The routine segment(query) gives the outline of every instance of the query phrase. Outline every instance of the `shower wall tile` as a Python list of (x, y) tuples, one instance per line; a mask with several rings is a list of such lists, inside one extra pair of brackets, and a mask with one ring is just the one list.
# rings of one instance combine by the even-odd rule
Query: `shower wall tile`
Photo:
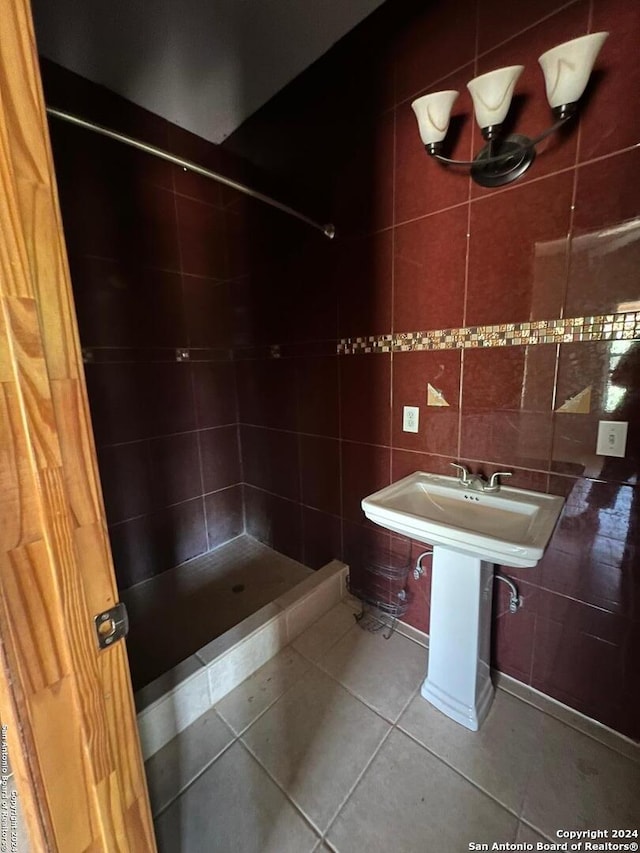
[(390, 449), (386, 448), (349, 442), (342, 442), (341, 450), (342, 480), (342, 502), (344, 519), (359, 523), (366, 521), (361, 505), (362, 498), (382, 488), (390, 483)]
[(294, 433), (241, 425), (240, 430), (244, 482), (293, 501), (300, 501), (300, 472), (298, 442), (298, 436)]
[(461, 439), (461, 455), (465, 458), (548, 471), (552, 442), (552, 420), (551, 405), (554, 385), (555, 353), (552, 347), (516, 347), (465, 351), (462, 400)]
[(339, 360), (335, 355), (326, 357), (311, 357), (297, 359), (295, 364), (296, 378), (296, 395), (298, 403), (298, 428), (303, 433), (336, 437), (339, 433), (339, 390), (338, 386), (339, 370)]
[(138, 440), (149, 436), (151, 427), (146, 401), (146, 374), (144, 364), (96, 363), (85, 365), (85, 371), (92, 423), (95, 440), (98, 446)]
[[(168, 124), (167, 134), (168, 138), (168, 150), (177, 156), (195, 163), (210, 170), (224, 173), (230, 157), (226, 156), (214, 145), (182, 128)], [(176, 193), (187, 196), (218, 207), (224, 207), (224, 186), (195, 173), (177, 166), (172, 169), (173, 185)]]
[(333, 216), (339, 224), (342, 237), (360, 236), (393, 226), (394, 184), (394, 149), (395, 117), (393, 109), (381, 115), (375, 114), (371, 119), (358, 126), (358, 139), (349, 146), (348, 153), (334, 177), (332, 206)]
[(337, 247), (336, 276), (338, 287), (338, 330), (340, 338), (387, 333), (391, 330), (392, 302), (393, 235), (389, 230), (364, 237), (348, 240)]
[[(450, 207), (467, 202), (470, 191), (470, 180), (468, 174), (461, 170), (444, 169), (427, 155), (418, 133), (415, 116), (409, 102), (398, 104), (396, 111), (395, 184), (395, 225)], [(464, 160), (471, 159), (472, 149), (473, 123), (470, 119), (470, 97), (461, 93), (462, 105), (455, 105), (447, 138), (446, 156)], [(421, 86), (420, 96), (432, 91), (451, 90), (466, 92), (466, 84), (474, 75), (474, 65), (469, 64), (439, 82), (428, 90), (424, 88), (429, 82), (425, 79)]]
[(220, 282), (214, 279), (184, 274), (182, 279), (188, 340), (190, 347), (205, 347), (228, 348), (234, 343), (234, 321), (230, 286), (229, 282)]
[(301, 504), (278, 497), (245, 484), (244, 491), (246, 522), (246, 529), (248, 533), (278, 551), (301, 562), (303, 556)]
[(241, 360), (237, 362), (239, 413), (240, 422), (248, 424), (291, 430), (296, 429), (297, 421), (296, 366), (292, 359), (272, 359)]
[(207, 362), (191, 364), (195, 401), (196, 421), (199, 428), (227, 425), (237, 423), (238, 417), (236, 387), (235, 364), (231, 362)]
[(115, 571), (119, 589), (124, 590), (136, 584), (153, 577), (169, 567), (163, 563), (165, 555), (155, 520), (152, 515), (146, 515), (117, 524), (109, 526), (108, 531)]
[(340, 515), (341, 509), (340, 470), (340, 448), (339, 443), (336, 439), (308, 436), (300, 436), (300, 463), (301, 485), (301, 500), (303, 504), (333, 515)]
[(243, 486), (238, 484), (222, 490), (206, 495), (204, 499), (206, 515), (208, 540), (208, 548), (212, 549), (241, 534), (244, 530), (243, 491)]
[(154, 522), (157, 528), (157, 536), (161, 544), (163, 569), (176, 566), (194, 557), (204, 553), (207, 549), (207, 531), (205, 523), (204, 502), (202, 497), (201, 497), (165, 508), (154, 515)]
[(158, 508), (178, 503), (202, 495), (202, 490), (198, 436), (194, 431), (180, 434), (167, 436), (150, 440), (148, 444), (153, 486), (154, 502)]
[(62, 184), (60, 190), (64, 229), (68, 248), (73, 254), (84, 254), (116, 259), (167, 270), (180, 270), (180, 260), (174, 198), (172, 192), (149, 183), (140, 183), (133, 188), (123, 174), (109, 181), (109, 176), (100, 175), (92, 179), (81, 173), (69, 178), (69, 184)]
[[(570, 269), (565, 306), (565, 316), (601, 314), (620, 310), (619, 305), (638, 305), (637, 269), (640, 262), (640, 198), (633, 180), (628, 179), (640, 169), (640, 150), (632, 150), (581, 167), (577, 172), (576, 205), (571, 243)], [(593, 205), (594, 197), (600, 201)]]
[[(478, 0), (478, 51), (482, 53), (516, 35), (552, 13), (565, 4), (563, 0), (534, 0), (521, 7), (501, 4), (500, 0)], [(556, 39), (553, 44), (559, 43), (563, 39)]]
[(547, 593), (545, 597), (555, 599), (557, 604), (548, 618), (539, 615), (536, 625), (536, 640), (531, 681), (532, 686), (590, 716), (596, 713), (609, 725), (618, 723), (624, 681), (623, 660), (619, 643), (604, 639), (593, 633), (592, 615), (587, 605)]
[(175, 200), (179, 233), (182, 270), (186, 273), (220, 279), (226, 278), (228, 274), (228, 264), (226, 240), (225, 215), (221, 208), (178, 195)]
[(150, 435), (159, 436), (196, 429), (192, 375), (197, 366), (186, 362), (167, 362), (144, 365), (145, 399), (148, 414)]
[(239, 446), (238, 427), (235, 425), (199, 431), (198, 435), (200, 444), (204, 493), (212, 492), (242, 482), (242, 475)]
[[(561, 473), (598, 478), (606, 481), (635, 484), (640, 466), (640, 391), (637, 386), (640, 366), (640, 343), (632, 341), (615, 341), (564, 345), (560, 355), (557, 383), (557, 403), (554, 419), (553, 470)], [(596, 456), (597, 424), (601, 420), (623, 421), (628, 423), (627, 443), (624, 458)], [(582, 401), (576, 414), (557, 410), (569, 407), (577, 396)]]
[[(392, 393), (393, 401), (392, 424), (392, 444), (394, 448), (402, 448), (453, 457), (457, 455), (459, 435), (458, 422), (459, 418), (460, 374), (461, 355), (459, 350), (394, 354)], [(403, 409), (405, 405), (416, 406), (419, 410), (419, 433), (403, 432)], [(437, 402), (442, 405), (428, 405), (428, 402)]]
[(468, 288), (466, 306), (466, 325), (507, 323), (559, 317), (564, 299), (573, 181), (573, 173), (568, 172), (520, 186), (476, 201), (471, 205)]
[(150, 464), (149, 445), (145, 440), (98, 448), (98, 459), (100, 476), (108, 523), (113, 524), (150, 512), (154, 505), (153, 482)]
[(392, 466), (391, 481), (394, 482), (418, 471), (446, 475), (451, 475), (453, 470), (450, 463), (457, 460), (457, 453), (450, 457), (404, 450), (393, 448), (391, 462)]
[(341, 418), (341, 436), (345, 439), (361, 441), (384, 445), (390, 445), (390, 431), (391, 397), (390, 390), (391, 368), (390, 355), (384, 354), (373, 357), (348, 357), (340, 360)]
[[(476, 48), (476, 31), (477, 3), (473, 0), (454, 0), (445, 6), (437, 5), (421, 6), (411, 23), (399, 37), (396, 44), (396, 102), (402, 101), (410, 97), (416, 97), (416, 93), (449, 74), (451, 70), (473, 61)], [(452, 20), (456, 22), (455, 37), (450, 36)], [(439, 83), (436, 90), (450, 88)], [(450, 34), (448, 38), (442, 37), (444, 33)]]
[(115, 260), (83, 256), (71, 256), (70, 262), (76, 308), (82, 344), (87, 347), (168, 347), (187, 344), (182, 295), (182, 282), (179, 274), (155, 269), (123, 264)]
[(397, 227), (395, 234), (394, 257), (394, 289), (393, 332), (455, 328), (463, 327), (466, 275), (467, 222), (468, 211), (465, 205)]
[(640, 117), (637, 110), (627, 108), (633, 101), (640, 85), (640, 67), (637, 61), (637, 47), (640, 37), (640, 9), (636, 3), (630, 3), (625, 0), (594, 0), (591, 31), (609, 31), (610, 35), (603, 47), (597, 64), (598, 74), (592, 85), (588, 106), (581, 119), (582, 128), (579, 158), (583, 161), (614, 152), (638, 143), (640, 139)]
[[(226, 198), (220, 185), (112, 141), (52, 119), (51, 134), (65, 235), (68, 247), (81, 343), (89, 350), (85, 372), (118, 584), (123, 589), (216, 546), (244, 530), (235, 371), (230, 351), (238, 332), (227, 267)], [(241, 160), (46, 60), (42, 64), (45, 86), (51, 103), (220, 171), (238, 177), (242, 168)], [(175, 362), (175, 349), (192, 347), (191, 361)]]
[(342, 522), (339, 516), (332, 515), (304, 506), (302, 512), (303, 552), (303, 563), (313, 569), (318, 569), (325, 565), (333, 559), (342, 559)]
[(530, 683), (535, 635), (536, 622), (535, 615), (523, 608), (515, 618), (507, 612), (493, 619), (491, 664), (500, 671), (526, 684)]

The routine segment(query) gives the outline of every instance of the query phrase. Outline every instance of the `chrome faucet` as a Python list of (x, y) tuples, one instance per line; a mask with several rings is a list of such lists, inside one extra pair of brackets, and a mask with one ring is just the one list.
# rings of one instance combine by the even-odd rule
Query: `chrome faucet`
[(473, 474), (464, 466), (454, 463), (450, 463), (452, 467), (457, 469), (461, 472), (458, 479), (459, 485), (466, 489), (484, 489), (485, 482), (482, 476)]
[(489, 492), (497, 492), (500, 488), (500, 484), (497, 478), (511, 477), (513, 472), (496, 472), (491, 475), (489, 483), (484, 485), (483, 490)]
[(481, 474), (472, 474), (465, 466), (454, 463), (450, 463), (452, 467), (456, 468), (461, 472), (458, 479), (459, 485), (466, 489), (474, 489), (489, 492), (495, 492), (499, 491), (500, 485), (498, 477), (508, 477), (512, 476), (512, 472), (496, 472), (492, 474), (488, 483)]

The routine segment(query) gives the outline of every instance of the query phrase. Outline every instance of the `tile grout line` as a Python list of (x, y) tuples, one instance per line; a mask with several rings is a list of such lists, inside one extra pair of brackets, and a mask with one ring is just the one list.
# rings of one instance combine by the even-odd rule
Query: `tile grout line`
[[(307, 674), (310, 671), (312, 662), (301, 653), (294, 649), (292, 645), (288, 644), (269, 660), (264, 666), (273, 661), (275, 657), (290, 649), (300, 656), (307, 665), (304, 670), (282, 693), (277, 696), (249, 723), (237, 734), (238, 739), (242, 738), (253, 725), (269, 710), (295, 687)], [(231, 694), (229, 692), (213, 706), (218, 714), (231, 729), (235, 731), (223, 715), (218, 709), (219, 704)], [(253, 676), (250, 676), (237, 686), (238, 688)], [(252, 674), (255, 675), (259, 670)]]
[[(577, 724), (566, 720), (555, 714), (549, 709), (544, 708), (532, 700), (509, 690), (507, 686), (500, 686), (500, 690), (530, 706), (547, 717), (598, 744), (618, 756), (633, 764), (640, 764), (640, 758), (633, 758), (605, 742), (590, 732), (586, 731)], [(619, 732), (604, 725), (571, 707), (560, 702), (547, 694), (539, 693), (544, 699), (556, 702), (569, 711), (569, 716), (576, 715), (583, 717), (590, 722), (595, 722), (597, 726), (601, 726), (616, 738), (623, 738), (638, 749), (638, 743)], [(523, 685), (539, 692), (537, 689), (523, 683)]]
[[(213, 765), (216, 761), (232, 747), (240, 738), (234, 735), (232, 739), (223, 749), (192, 777), (188, 783), (174, 796), (163, 806), (159, 810), (153, 814), (153, 820), (154, 822), (191, 788)], [(222, 720), (229, 729), (227, 722)], [(223, 719), (219, 717), (216, 711), (217, 719)], [(215, 712), (215, 708), (211, 709)], [(233, 730), (230, 730), (233, 735)]]
[(495, 796), (482, 787), (480, 784), (464, 774), (461, 770), (448, 762), (429, 747), (417, 739), (417, 737), (411, 733), (397, 725), (395, 725), (396, 730), (406, 736), (418, 746), (427, 752), (438, 761), (474, 787), (478, 791), (498, 805), (501, 808), (520, 821), (520, 814), (511, 807), (506, 805)]
[(240, 744), (248, 753), (272, 782), (276, 786), (298, 814), (303, 818), (305, 822), (321, 840), (323, 836), (321, 831), (300, 805), (292, 797), (283, 786), (273, 775), (266, 766), (262, 763), (258, 757), (248, 744), (239, 737)]
[(361, 772), (330, 820), (325, 831), (322, 835), (322, 840), (324, 840), (328, 834), (363, 778), (365, 774), (390, 736), (394, 729), (393, 724), (385, 734), (369, 759)]
[[(570, 0), (568, 2), (533, 22), (529, 25), (483, 51), (479, 51), (479, 9), (477, 10), (476, 23), (475, 60), (486, 56), (494, 51), (553, 17), (571, 6), (577, 4), (578, 0)], [(473, 59), (463, 63), (445, 74), (431, 81), (431, 82), (398, 101), (393, 105), (396, 107), (404, 105), (413, 100), (422, 93), (434, 87), (442, 81), (455, 74), (474, 61)]]

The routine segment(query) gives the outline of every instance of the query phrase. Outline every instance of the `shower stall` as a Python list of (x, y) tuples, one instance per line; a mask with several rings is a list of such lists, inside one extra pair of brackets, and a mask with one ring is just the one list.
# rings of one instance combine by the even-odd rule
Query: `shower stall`
[(334, 230), (238, 180), (247, 173), (246, 163), (51, 62), (42, 60), (42, 73), (50, 116), (49, 124), (110, 541), (120, 594), (129, 612), (130, 631), (127, 643), (134, 690), (139, 691), (340, 555), (340, 541), (327, 539), (312, 512), (303, 531), (303, 510), (289, 464), (297, 441), (286, 428), (287, 411), (298, 419), (299, 371), (264, 335), (273, 333), (264, 312), (277, 316), (281, 306), (263, 302), (269, 280), (277, 277), (302, 244), (327, 242)]

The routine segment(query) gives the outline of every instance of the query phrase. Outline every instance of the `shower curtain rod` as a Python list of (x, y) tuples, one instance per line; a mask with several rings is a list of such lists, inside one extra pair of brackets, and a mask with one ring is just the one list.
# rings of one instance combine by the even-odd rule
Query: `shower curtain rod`
[(46, 111), (51, 116), (92, 131), (120, 142), (201, 175), (216, 181), (269, 205), (301, 221), (322, 232), (328, 238), (332, 240), (335, 236), (335, 226), (331, 223), (321, 224), (292, 208), (262, 193), (197, 164), (174, 155), (164, 150), (63, 111), (47, 106)]

